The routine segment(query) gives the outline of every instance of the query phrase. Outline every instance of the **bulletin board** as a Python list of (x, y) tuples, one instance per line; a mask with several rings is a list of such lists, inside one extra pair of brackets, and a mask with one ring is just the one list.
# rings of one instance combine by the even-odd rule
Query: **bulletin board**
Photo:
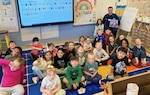
[(95, 24), (98, 18), (102, 18), (101, 19), (105, 16), (104, 15), (108, 13), (108, 7), (111, 6), (113, 7), (114, 11), (115, 14), (116, 5), (116, 1), (118, 0), (74, 0), (74, 25), (82, 25), (91, 24)]
[(98, 0), (74, 0), (74, 25), (79, 25), (92, 24), (96, 22), (96, 1)]
[(0, 0), (0, 30), (8, 30), (8, 32), (18, 32), (19, 30), (18, 26), (18, 22), (17, 18), (16, 9), (15, 0)]
[(128, 0), (128, 6), (130, 7), (134, 7), (138, 8), (138, 15), (140, 16), (144, 16), (142, 15), (146, 16), (150, 16), (150, 0)]

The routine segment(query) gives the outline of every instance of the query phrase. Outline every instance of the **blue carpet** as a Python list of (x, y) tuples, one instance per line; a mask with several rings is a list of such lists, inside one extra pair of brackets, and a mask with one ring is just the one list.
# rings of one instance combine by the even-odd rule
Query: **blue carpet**
[(2, 67), (0, 65), (0, 84), (2, 79), (3, 74), (2, 71)]
[(42, 93), (40, 91), (40, 86), (41, 84), (39, 82), (38, 84), (30, 86), (29, 87), (29, 95), (42, 95)]
[[(90, 84), (92, 85), (88, 85), (86, 88), (86, 90), (84, 94), (79, 94), (82, 95), (91, 95), (95, 93), (97, 93), (103, 91), (103, 89), (101, 89), (99, 84)], [(66, 92), (67, 94), (65, 95), (79, 95), (77, 91), (78, 90), (66, 90)]]
[[(32, 79), (33, 75), (34, 76), (32, 72), (32, 63), (33, 63), (30, 57), (30, 50), (26, 50), (28, 51), (23, 51), (23, 56), (26, 60), (26, 64), (28, 67), (27, 69), (26, 67), (27, 79), (27, 85), (23, 88), (25, 88), (25, 94), (23, 95), (41, 95), (40, 88), (41, 83), (35, 84), (37, 85), (33, 84)], [(86, 88), (86, 92), (83, 94), (79, 94), (82, 95), (91, 95), (95, 93), (103, 91), (104, 90), (100, 88), (99, 85), (100, 84), (90, 84), (92, 85), (88, 85)], [(149, 69), (150, 71), (150, 67), (145, 67), (147, 68), (141, 68), (135, 71), (129, 72), (129, 76), (131, 76), (142, 73), (147, 72)], [(77, 91), (78, 90), (66, 90), (67, 95), (79, 95)], [(1, 82), (2, 74), (2, 70), (0, 66), (0, 80)], [(150, 63), (150, 57), (147, 57), (147, 61), (149, 61)], [(107, 80), (103, 80), (103, 82), (109, 81)], [(44, 52), (40, 53), (40, 55), (44, 54), (42, 53)]]
[(146, 68), (141, 68), (139, 69), (128, 73), (129, 76), (131, 76), (143, 73), (148, 71), (149, 69), (150, 71), (150, 67), (144, 67)]

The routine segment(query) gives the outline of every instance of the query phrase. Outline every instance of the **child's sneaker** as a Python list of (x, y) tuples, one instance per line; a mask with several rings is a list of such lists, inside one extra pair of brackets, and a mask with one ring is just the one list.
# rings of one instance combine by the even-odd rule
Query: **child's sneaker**
[(32, 80), (34, 84), (38, 84), (36, 83), (40, 80), (39, 79), (38, 77), (33, 77)]

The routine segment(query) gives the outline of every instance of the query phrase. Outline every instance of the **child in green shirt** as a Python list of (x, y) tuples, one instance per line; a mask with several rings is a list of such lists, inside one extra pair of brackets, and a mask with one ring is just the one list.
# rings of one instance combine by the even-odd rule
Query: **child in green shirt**
[(85, 80), (85, 79), (82, 73), (82, 69), (80, 65), (79, 64), (78, 58), (74, 56), (73, 55), (70, 59), (70, 62), (67, 67), (66, 76), (63, 80), (63, 81), (66, 85), (68, 89), (72, 89), (73, 86), (73, 89), (77, 89), (78, 86), (79, 88), (79, 83)]

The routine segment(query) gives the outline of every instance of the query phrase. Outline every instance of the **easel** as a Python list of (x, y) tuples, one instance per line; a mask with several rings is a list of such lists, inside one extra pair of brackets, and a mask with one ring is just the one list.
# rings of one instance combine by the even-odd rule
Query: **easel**
[(8, 31), (6, 30), (0, 30), (0, 35), (3, 35), (4, 36), (4, 40), (3, 42), (1, 37), (0, 40), (0, 51), (2, 51), (4, 46), (3, 47), (3, 43), (5, 43), (7, 48), (9, 47), (9, 44), (10, 40), (8, 35)]

